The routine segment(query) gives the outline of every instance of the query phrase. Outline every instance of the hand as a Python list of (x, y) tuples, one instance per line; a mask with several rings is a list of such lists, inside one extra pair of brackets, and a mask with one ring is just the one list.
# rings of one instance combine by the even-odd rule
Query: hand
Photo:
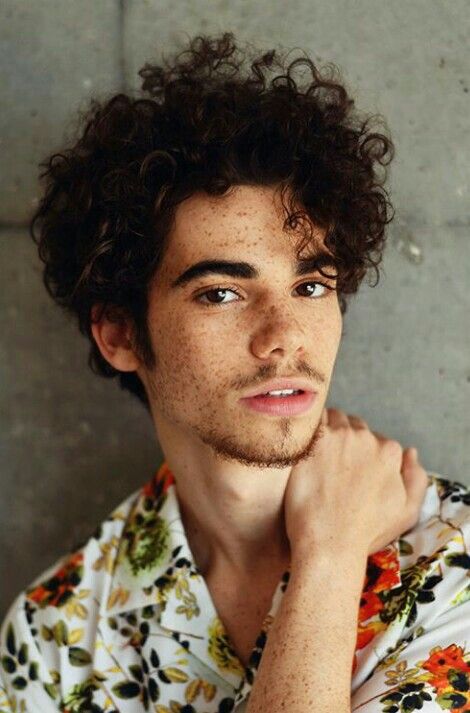
[(403, 450), (399, 442), (371, 431), (365, 421), (336, 409), (324, 409), (320, 423), (320, 436), (313, 455), (293, 468), (289, 477), (284, 498), (284, 518), (292, 554), (313, 548), (317, 551), (346, 547), (361, 548), (369, 555), (382, 549), (416, 524), (429, 481), (427, 474), (410, 448)]

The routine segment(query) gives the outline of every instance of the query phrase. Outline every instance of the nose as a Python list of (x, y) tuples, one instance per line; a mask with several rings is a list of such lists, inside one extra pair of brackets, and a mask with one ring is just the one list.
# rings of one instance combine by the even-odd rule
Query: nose
[(266, 312), (260, 326), (252, 336), (250, 345), (253, 355), (260, 359), (268, 359), (274, 351), (285, 358), (298, 352), (302, 353), (307, 345), (307, 336), (305, 327), (301, 325), (296, 317), (290, 311), (272, 306)]

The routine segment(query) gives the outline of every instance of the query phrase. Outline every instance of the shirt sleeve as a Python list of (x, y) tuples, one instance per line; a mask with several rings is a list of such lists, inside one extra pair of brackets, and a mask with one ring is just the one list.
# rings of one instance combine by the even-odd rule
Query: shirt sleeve
[(467, 587), (448, 609), (425, 628), (420, 626), (406, 639), (400, 642), (392, 653), (377, 665), (371, 676), (354, 694), (351, 701), (351, 711), (363, 713), (399, 713), (420, 710), (424, 713), (434, 713), (451, 710), (460, 713), (470, 710), (470, 599), (461, 603), (461, 598), (470, 597)]
[[(429, 490), (422, 518), (412, 532), (403, 537), (404, 555), (409, 562), (402, 572), (403, 590), (397, 592), (399, 612), (400, 602), (405, 603), (406, 620), (393, 644), (381, 654), (377, 654), (377, 664), (351, 697), (351, 711), (361, 713), (409, 713), (418, 710), (428, 713), (447, 711), (458, 713), (470, 712), (470, 491), (466, 485), (434, 475), (433, 486)], [(403, 621), (399, 618), (390, 624), (399, 630)]]
[(24, 594), (20, 594), (14, 602), (2, 624), (0, 632), (0, 713), (9, 713), (13, 711), (23, 711), (27, 713), (56, 713), (60, 710), (59, 705), (59, 693), (43, 658), (37, 642), (36, 632), (30, 620), (27, 603)]

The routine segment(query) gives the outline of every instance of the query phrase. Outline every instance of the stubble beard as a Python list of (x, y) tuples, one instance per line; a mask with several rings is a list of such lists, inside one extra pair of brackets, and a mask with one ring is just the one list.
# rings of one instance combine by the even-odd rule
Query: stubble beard
[(232, 435), (224, 435), (213, 429), (203, 429), (198, 426), (194, 429), (200, 440), (211, 448), (218, 458), (227, 461), (235, 461), (243, 465), (261, 468), (280, 468), (293, 467), (302, 461), (314, 455), (318, 441), (322, 436), (322, 425), (318, 422), (315, 427), (305, 446), (299, 446), (293, 435), (294, 426), (292, 418), (278, 418), (272, 427), (273, 434), (268, 437), (260, 436), (256, 444), (244, 442), (242, 437), (236, 438)]

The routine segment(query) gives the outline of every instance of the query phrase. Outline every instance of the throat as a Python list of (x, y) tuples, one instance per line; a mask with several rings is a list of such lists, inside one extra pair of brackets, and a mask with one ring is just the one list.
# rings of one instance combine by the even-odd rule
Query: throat
[(227, 634), (229, 644), (242, 664), (246, 667), (248, 663), (257, 639), (262, 630), (264, 625), (268, 623), (267, 617), (271, 608), (274, 594), (284, 572), (289, 568), (284, 562), (281, 567), (273, 570), (267, 575), (257, 577), (256, 575), (247, 580), (235, 579), (226, 574), (209, 575), (205, 580), (218, 616), (222, 623)]

